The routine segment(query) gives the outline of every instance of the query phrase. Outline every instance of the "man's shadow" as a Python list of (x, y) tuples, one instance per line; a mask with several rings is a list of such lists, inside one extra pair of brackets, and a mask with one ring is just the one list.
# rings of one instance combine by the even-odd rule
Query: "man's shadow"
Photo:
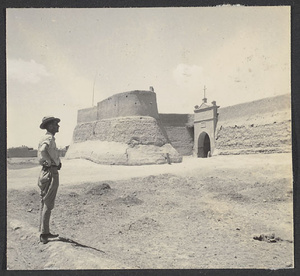
[(64, 242), (72, 244), (74, 246), (76, 246), (85, 248), (92, 249), (105, 254), (105, 252), (99, 249), (89, 246), (79, 243), (71, 239), (62, 237), (56, 237), (58, 238), (50, 239), (49, 238), (48, 242), (55, 242), (59, 241), (60, 242)]

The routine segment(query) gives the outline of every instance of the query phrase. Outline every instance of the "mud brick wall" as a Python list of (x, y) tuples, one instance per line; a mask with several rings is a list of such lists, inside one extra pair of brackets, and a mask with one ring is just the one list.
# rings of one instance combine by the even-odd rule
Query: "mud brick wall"
[(270, 153), (290, 152), (292, 143), (291, 138), (291, 108), (290, 95), (284, 95), (276, 97), (264, 99), (248, 103), (222, 108), (219, 109), (219, 119), (217, 124), (216, 137), (216, 146), (218, 153), (223, 155), (232, 154)]
[(125, 117), (106, 119), (96, 121), (77, 124), (73, 134), (73, 142), (78, 143), (83, 142), (89, 140), (95, 140), (113, 142), (119, 142), (123, 143), (130, 144), (152, 145), (161, 146), (169, 142), (164, 130), (159, 124), (156, 119), (149, 117), (129, 116)]
[(249, 125), (231, 126), (223, 127), (220, 129), (216, 138), (216, 142), (219, 153), (224, 155), (229, 154), (238, 154), (261, 153), (270, 153), (291, 152), (291, 128), (290, 123), (286, 121), (286, 122), (277, 123), (261, 125)]
[(125, 117), (121, 117), (105, 119), (90, 122), (78, 123), (73, 134), (73, 142), (70, 146), (66, 155), (66, 159), (70, 159), (83, 158), (100, 164), (119, 165), (143, 165), (156, 164), (177, 163), (182, 161), (182, 157), (170, 143), (164, 129), (159, 121), (152, 117), (148, 116), (129, 116)]
[(77, 116), (77, 123), (88, 122), (105, 119), (118, 117), (131, 116), (149, 116), (158, 119), (158, 112), (156, 98), (156, 93), (149, 91), (145, 91), (135, 90), (133, 91), (125, 92), (114, 95), (98, 103), (97, 102), (97, 106), (89, 108), (79, 110)]
[(160, 121), (162, 125), (166, 131), (168, 138), (173, 146), (180, 154), (185, 156), (192, 155), (194, 142), (193, 122), (193, 118), (194, 118), (193, 114), (159, 114)]
[[(141, 91), (135, 90), (114, 95), (98, 104), (99, 106), (78, 111), (78, 123), (74, 132), (74, 143), (90, 140), (110, 141), (130, 143), (155, 145), (159, 146), (169, 142), (181, 155), (192, 155), (194, 144), (194, 114), (158, 114), (155, 93), (150, 91)], [(291, 101), (290, 94), (279, 96), (222, 108), (218, 110), (218, 120), (215, 135), (217, 154), (244, 154), (261, 152), (266, 153), (291, 151)], [(137, 116), (156, 119), (156, 123), (145, 120), (129, 119)], [(117, 118), (117, 120), (107, 120)]]
[(135, 90), (116, 94), (98, 103), (96, 107), (84, 109), (78, 112), (77, 124), (73, 133), (73, 141), (66, 155), (66, 159), (82, 158), (90, 160), (97, 163), (119, 165), (134, 165), (157, 164), (174, 163), (182, 161), (182, 157), (170, 143), (166, 132), (159, 119), (156, 99), (156, 95), (153, 91)]
[(97, 106), (89, 108), (78, 110), (77, 117), (77, 123), (89, 122), (97, 120)]
[(98, 103), (97, 110), (97, 120), (105, 119), (109, 118), (129, 116), (149, 116), (158, 119), (158, 112), (157, 108), (156, 95), (154, 92), (146, 91), (135, 90), (135, 91), (124, 92), (112, 96)]

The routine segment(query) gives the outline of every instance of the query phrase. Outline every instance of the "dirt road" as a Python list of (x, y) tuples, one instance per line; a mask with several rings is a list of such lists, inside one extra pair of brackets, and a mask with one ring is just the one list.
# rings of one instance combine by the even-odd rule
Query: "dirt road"
[(32, 160), (24, 163), (14, 160), (9, 160), (8, 175), (7, 261), (8, 269), (83, 269), (150, 268), (267, 268), (272, 269), (293, 267), (293, 231), (291, 154), (284, 154), (258, 155), (218, 156), (206, 159), (188, 157), (180, 164), (125, 167), (100, 165), (84, 160), (64, 160), (60, 176), (60, 186), (55, 208), (52, 214), (51, 231), (60, 234), (60, 238), (45, 245), (38, 242), (39, 204), (39, 192), (36, 184), (39, 169)]

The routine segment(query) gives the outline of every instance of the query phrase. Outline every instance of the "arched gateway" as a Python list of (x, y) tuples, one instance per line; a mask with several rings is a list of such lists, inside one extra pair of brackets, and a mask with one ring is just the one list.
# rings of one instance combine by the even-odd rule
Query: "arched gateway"
[(198, 141), (198, 146), (197, 157), (205, 158), (210, 156), (211, 150), (211, 145), (209, 136), (206, 132), (202, 132), (199, 136)]
[(201, 158), (205, 158), (213, 155), (215, 147), (215, 132), (217, 123), (217, 119), (218, 115), (217, 110), (219, 106), (217, 106), (215, 101), (212, 102), (212, 106), (207, 104), (207, 100), (205, 97), (201, 106), (195, 106), (194, 114), (194, 155)]

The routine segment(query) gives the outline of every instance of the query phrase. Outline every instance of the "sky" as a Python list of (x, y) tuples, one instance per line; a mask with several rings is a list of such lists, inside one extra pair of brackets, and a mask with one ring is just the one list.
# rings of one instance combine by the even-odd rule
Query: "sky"
[(38, 9), (30, 8), (6, 9), (7, 100), (7, 147), (27, 146), (37, 148), (39, 139), (45, 132), (38, 127), (44, 116), (60, 117), (60, 132), (55, 135), (58, 148), (70, 145), (77, 120), (77, 110), (88, 108), (115, 94), (133, 90), (148, 90), (152, 85), (156, 94), (159, 113), (193, 113), (195, 105), (201, 104), (205, 85), (208, 102), (215, 100), (220, 107), (228, 106), (264, 98), (290, 93), (291, 89), (290, 78), (290, 8), (286, 6), (273, 7), (216, 6), (218, 7), (158, 8), (91, 8), (83, 9), (51, 8)]

